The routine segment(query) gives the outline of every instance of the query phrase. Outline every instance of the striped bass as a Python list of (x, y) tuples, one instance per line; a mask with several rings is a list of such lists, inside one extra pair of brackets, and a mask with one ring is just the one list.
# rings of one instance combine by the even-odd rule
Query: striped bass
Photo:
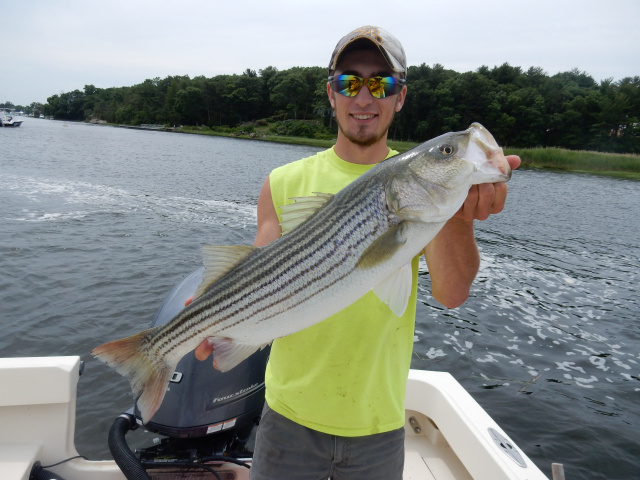
[(265, 247), (233, 246), (210, 246), (204, 248), (205, 273), (193, 301), (168, 323), (95, 348), (91, 354), (128, 378), (144, 423), (152, 417), (163, 400), (167, 385), (179, 360), (207, 338), (212, 342), (215, 367), (221, 371), (228, 371), (259, 349), (271, 343), (274, 339), (294, 333), (321, 321), (348, 306), (371, 290), (399, 317), (408, 304), (412, 281), (411, 262), (464, 203), (470, 187), (475, 184), (507, 181), (511, 175), (510, 167), (502, 151), (490, 133), (475, 122), (465, 131), (447, 133), (378, 164), (335, 195), (318, 193), (313, 196), (296, 198), (292, 204), (285, 206), (281, 217), (282, 237)]

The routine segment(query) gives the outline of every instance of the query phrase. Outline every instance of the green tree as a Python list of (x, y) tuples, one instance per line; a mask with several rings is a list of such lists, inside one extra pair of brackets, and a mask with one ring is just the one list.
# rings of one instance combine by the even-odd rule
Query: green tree
[(190, 86), (185, 89), (178, 91), (175, 96), (175, 110), (180, 116), (184, 123), (190, 125), (198, 125), (204, 123), (203, 120), (206, 119), (205, 112), (205, 106), (203, 93), (200, 88)]
[(302, 104), (305, 98), (307, 88), (304, 76), (299, 70), (292, 72), (283, 72), (272, 79), (273, 80), (270, 99), (273, 106), (278, 109), (285, 111), (294, 119), (298, 119), (298, 108), (305, 108)]
[[(587, 148), (618, 152), (639, 152), (640, 77), (630, 77), (617, 82), (610, 79), (597, 84), (590, 75), (577, 69), (549, 76), (538, 66), (526, 70), (505, 63), (494, 67), (482, 66), (474, 72), (457, 73), (438, 64), (408, 67), (407, 84), (409, 92), (403, 108), (391, 125), (390, 138), (422, 141), (448, 131), (467, 128), (471, 122), (478, 121), (490, 129), (502, 144), (518, 147), (543, 145), (579, 149)], [(259, 119), (283, 117), (302, 121), (281, 128), (283, 134), (329, 135), (321, 124), (336, 132), (326, 92), (327, 70), (322, 67), (294, 67), (281, 71), (271, 66), (257, 71), (247, 68), (239, 75), (220, 75), (212, 78), (180, 76), (149, 79), (137, 85), (102, 89), (90, 84), (79, 90), (51, 96), (41, 108), (46, 115), (61, 119), (78, 120), (93, 118), (124, 124), (157, 123), (218, 126), (225, 125), (232, 127)], [(316, 125), (312, 120), (323, 120)]]

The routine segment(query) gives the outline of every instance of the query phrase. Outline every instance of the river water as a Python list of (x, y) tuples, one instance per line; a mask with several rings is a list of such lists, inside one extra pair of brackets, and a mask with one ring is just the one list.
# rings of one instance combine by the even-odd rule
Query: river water
[[(93, 346), (145, 329), (170, 288), (200, 265), (200, 248), (207, 244), (251, 244), (255, 233), (255, 207), (260, 186), (272, 168), (317, 152), (315, 148), (243, 140), (142, 131), (28, 118), (19, 129), (0, 129), (0, 291), (0, 356), (80, 355), (87, 365), (79, 383), (76, 441), (79, 453), (93, 459), (110, 457), (105, 437), (114, 418), (132, 405), (128, 382), (88, 355)], [(413, 368), (450, 371), (548, 476), (551, 462), (564, 463), (567, 479), (640, 479), (640, 332), (638, 288), (640, 265), (640, 184), (635, 181), (548, 171), (524, 170), (513, 173), (506, 211), (476, 225), (483, 263), (469, 299), (460, 309), (446, 310), (432, 300), (427, 270), (421, 273)]]

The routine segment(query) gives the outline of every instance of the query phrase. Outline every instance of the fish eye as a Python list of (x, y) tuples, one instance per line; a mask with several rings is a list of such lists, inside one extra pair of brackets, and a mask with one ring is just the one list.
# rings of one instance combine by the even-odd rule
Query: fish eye
[(449, 144), (444, 144), (439, 147), (440, 152), (445, 155), (448, 156), (452, 155), (453, 154), (455, 150), (453, 146)]

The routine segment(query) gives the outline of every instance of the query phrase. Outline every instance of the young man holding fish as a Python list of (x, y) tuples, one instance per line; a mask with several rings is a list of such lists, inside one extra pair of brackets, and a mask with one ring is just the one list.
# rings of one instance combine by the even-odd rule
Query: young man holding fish
[(265, 374), (266, 402), (258, 431), (251, 475), (253, 479), (401, 479), (404, 459), (404, 395), (413, 347), (417, 293), (418, 255), (426, 254), (434, 299), (448, 307), (457, 307), (466, 300), (480, 262), (472, 222), (503, 210), (507, 191), (504, 183), (519, 164), (519, 157), (506, 158), (490, 132), (475, 123), (463, 132), (449, 132), (400, 155), (386, 147), (388, 129), (395, 113), (401, 110), (406, 96), (406, 59), (401, 45), (391, 34), (377, 27), (362, 27), (344, 36), (331, 57), (327, 93), (340, 127), (335, 147), (271, 171), (259, 195), (256, 246), (210, 246), (205, 249), (205, 274), (193, 300), (167, 323), (94, 348), (91, 353), (129, 379), (143, 423), (147, 423), (160, 407), (178, 361), (191, 351), (202, 361), (213, 352), (215, 368), (228, 372), (255, 351), (271, 343), (270, 357)]
[[(401, 479), (404, 459), (404, 389), (410, 363), (415, 321), (417, 280), (417, 258), (412, 262), (413, 278), (407, 308), (398, 316), (371, 292), (341, 312), (309, 328), (274, 341), (266, 374), (266, 405), (258, 432), (251, 476), (252, 480), (275, 479)], [(395, 113), (401, 111), (407, 92), (405, 84), (406, 60), (403, 48), (395, 37), (381, 28), (366, 26), (352, 31), (339, 41), (331, 58), (327, 91), (339, 128), (336, 144), (332, 149), (274, 170), (264, 183), (258, 201), (258, 222), (255, 246), (267, 245), (282, 235), (278, 209), (293, 197), (311, 195), (315, 192), (335, 193), (376, 164), (397, 153), (387, 148), (387, 134)], [(500, 212), (505, 204), (507, 189), (504, 183), (473, 185), (460, 210), (424, 248), (431, 280), (433, 298), (447, 307), (454, 308), (466, 301), (481, 259), (474, 238), (473, 222)], [(196, 350), (196, 356), (203, 361), (214, 348), (204, 341)], [(507, 157), (512, 169), (519, 167), (519, 157)]]

